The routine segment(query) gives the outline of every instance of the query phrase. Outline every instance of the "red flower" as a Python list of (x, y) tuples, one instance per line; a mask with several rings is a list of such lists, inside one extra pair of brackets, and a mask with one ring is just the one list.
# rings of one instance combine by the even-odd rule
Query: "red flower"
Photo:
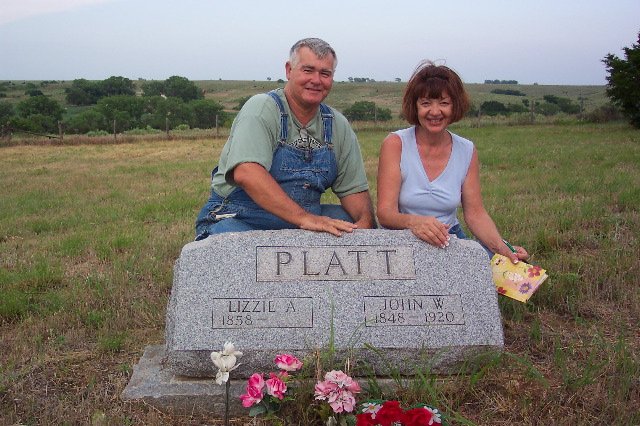
[(533, 277), (540, 276), (541, 274), (541, 269), (543, 269), (539, 266), (535, 265), (536, 266), (533, 266), (527, 270), (528, 274), (529, 277)]
[(373, 419), (371, 414), (369, 413), (361, 413), (356, 415), (356, 426), (376, 426), (380, 423), (378, 421)]
[(430, 424), (432, 420), (433, 415), (430, 411), (422, 407), (416, 408), (405, 411), (402, 420), (402, 424), (405, 426), (425, 426)]
[(378, 412), (375, 421), (381, 426), (392, 426), (394, 422), (398, 421), (402, 418), (403, 412), (398, 401), (393, 400), (391, 401), (386, 401)]
[(497, 290), (499, 294), (506, 294), (507, 290), (502, 287), (498, 287), (498, 290)]

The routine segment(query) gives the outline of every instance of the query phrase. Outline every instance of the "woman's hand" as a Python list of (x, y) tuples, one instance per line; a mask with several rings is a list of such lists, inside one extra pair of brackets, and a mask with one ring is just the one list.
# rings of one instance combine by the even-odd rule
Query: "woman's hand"
[(517, 251), (515, 252), (509, 250), (507, 254), (506, 255), (514, 264), (518, 263), (521, 260), (525, 260), (529, 258), (529, 255), (527, 251), (523, 247), (517, 246), (513, 246), (513, 248)]
[(424, 241), (437, 247), (444, 248), (449, 245), (450, 236), (448, 232), (449, 225), (438, 221), (435, 217), (429, 216), (415, 216), (412, 220), (409, 226), (414, 235)]

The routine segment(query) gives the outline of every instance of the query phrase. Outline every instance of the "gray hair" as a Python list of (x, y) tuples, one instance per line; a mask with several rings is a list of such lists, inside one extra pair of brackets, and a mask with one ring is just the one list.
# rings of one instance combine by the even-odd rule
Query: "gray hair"
[(296, 66), (299, 59), (298, 52), (300, 48), (305, 47), (309, 48), (318, 58), (322, 59), (331, 54), (333, 57), (334, 62), (333, 67), (335, 71), (337, 64), (337, 56), (333, 48), (326, 42), (318, 38), (306, 38), (301, 40), (300, 40), (293, 45), (290, 50), (290, 56), (289, 61), (292, 67)]

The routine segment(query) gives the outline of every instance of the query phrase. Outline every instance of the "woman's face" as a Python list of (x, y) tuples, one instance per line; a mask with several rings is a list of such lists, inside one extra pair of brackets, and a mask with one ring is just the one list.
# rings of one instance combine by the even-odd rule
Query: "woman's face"
[(429, 132), (436, 133), (444, 131), (450, 123), (453, 112), (453, 103), (451, 98), (447, 92), (442, 92), (442, 96), (439, 98), (430, 98), (422, 97), (417, 99), (417, 113), (420, 126)]

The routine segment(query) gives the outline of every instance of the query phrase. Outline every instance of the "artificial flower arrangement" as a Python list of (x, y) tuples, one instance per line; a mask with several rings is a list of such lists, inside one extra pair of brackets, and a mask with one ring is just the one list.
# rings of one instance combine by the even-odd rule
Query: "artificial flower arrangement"
[[(328, 403), (333, 413), (326, 421), (326, 425), (385, 426), (433, 426), (448, 425), (437, 409), (425, 404), (419, 404), (403, 409), (397, 400), (368, 400), (358, 405), (356, 401), (356, 395), (361, 392), (361, 387), (352, 377), (340, 370), (333, 370), (326, 373), (323, 380), (317, 382), (314, 388), (314, 399)], [(304, 364), (297, 358), (289, 354), (276, 355), (274, 362), (280, 371), (270, 373), (267, 379), (263, 373), (255, 373), (248, 378), (245, 394), (240, 395), (242, 405), (250, 410), (249, 415), (254, 417), (263, 414), (272, 415), (279, 410), (282, 403), (294, 398), (286, 395), (288, 389), (287, 385), (292, 379), (291, 373), (299, 371)], [(228, 383), (230, 371), (237, 368), (236, 359), (243, 353), (236, 351), (232, 343), (226, 343), (223, 352), (212, 352), (212, 361), (220, 369), (215, 381), (219, 384)], [(225, 424), (228, 424), (228, 410), (225, 414)]]

